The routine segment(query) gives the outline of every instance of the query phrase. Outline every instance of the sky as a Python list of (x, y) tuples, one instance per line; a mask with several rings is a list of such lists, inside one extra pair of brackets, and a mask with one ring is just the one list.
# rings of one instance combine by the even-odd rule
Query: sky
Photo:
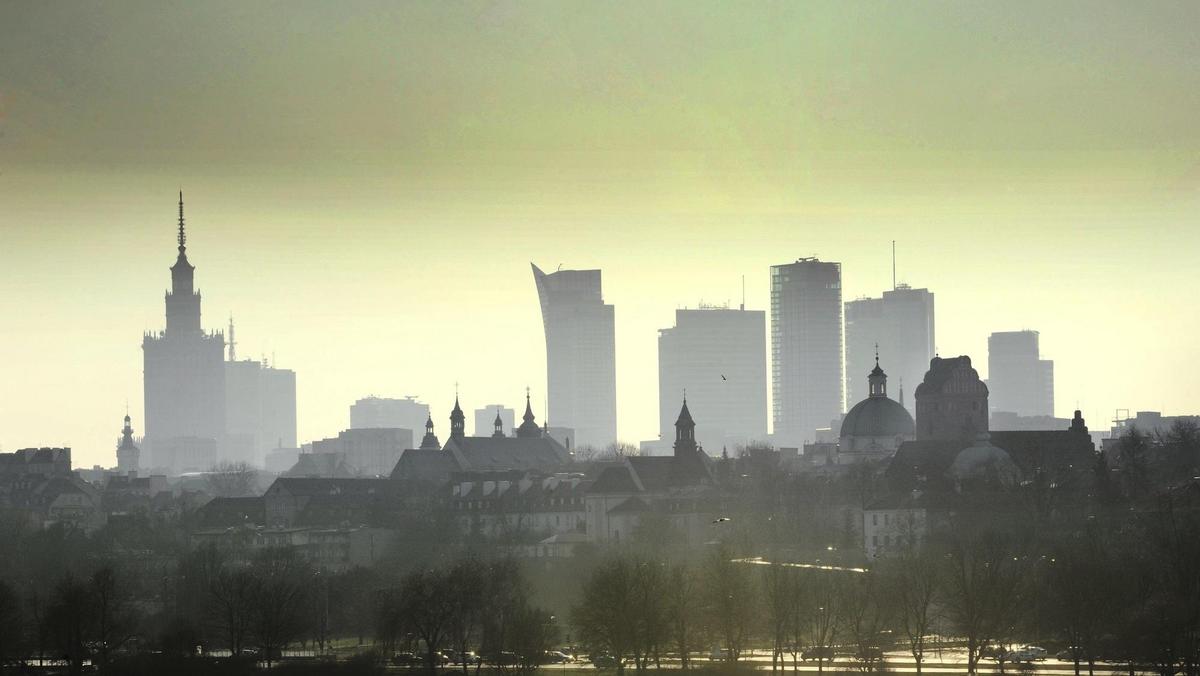
[(187, 199), (188, 245), (209, 329), (236, 321), (240, 357), (265, 357), (298, 373), (299, 439), (330, 437), (349, 425), (348, 406), (358, 397), (417, 395), (444, 430), (457, 383), (466, 409), (497, 403), (518, 407), (528, 385), (540, 419), (546, 382), (541, 317), (529, 266), (603, 269), (605, 301), (615, 304), (619, 436), (633, 442), (657, 435), (657, 329), (671, 327), (675, 308), (740, 300), (743, 275), (748, 309), (768, 309), (768, 266), (811, 255), (842, 262), (845, 300), (891, 288), (890, 243), (896, 239), (898, 278), (936, 293), (938, 352), (970, 355), (985, 378), (988, 333), (1025, 328), (1040, 330), (1043, 356), (1056, 361), (1056, 414), (1080, 407), (1092, 428), (1105, 428), (1117, 408), (1197, 414), (1200, 395), (1187, 373), (1197, 345), (1200, 228), (1200, 4), (1192, 2), (645, 2), (155, 2), (0, 3), (0, 425), (0, 450), (52, 445), (73, 446), (76, 465), (111, 464), (125, 406), (141, 429), (141, 333), (162, 329), (179, 188)]

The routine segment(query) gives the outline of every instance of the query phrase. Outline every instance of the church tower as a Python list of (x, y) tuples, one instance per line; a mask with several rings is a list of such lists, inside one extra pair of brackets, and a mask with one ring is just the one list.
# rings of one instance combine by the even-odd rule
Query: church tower
[(450, 438), (457, 440), (465, 438), (465, 415), (461, 409), (457, 395), (456, 396), (455, 404), (450, 416), (451, 426)]
[(531, 409), (530, 396), (527, 389), (527, 395), (526, 410), (523, 416), (523, 421), (516, 431), (517, 438), (538, 438), (543, 436), (544, 432), (535, 422), (535, 417)]
[(673, 447), (675, 457), (687, 455), (694, 455), (699, 451), (695, 435), (695, 423), (689, 411), (685, 396), (680, 413), (675, 423), (676, 431), (676, 439)]
[(419, 447), (422, 450), (441, 450), (441, 444), (434, 431), (434, 424), (431, 416), (428, 416), (425, 425), (425, 434)]
[(122, 431), (122, 436), (116, 452), (117, 458), (117, 470), (119, 474), (126, 475), (139, 469), (140, 461), (140, 451), (134, 442), (130, 416), (126, 414)]

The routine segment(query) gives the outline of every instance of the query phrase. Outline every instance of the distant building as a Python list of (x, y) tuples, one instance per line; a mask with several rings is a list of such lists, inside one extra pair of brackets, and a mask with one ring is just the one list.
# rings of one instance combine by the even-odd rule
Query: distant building
[(300, 453), (300, 448), (276, 448), (268, 452), (265, 458), (264, 464), (264, 468), (267, 472), (279, 474), (286, 471), (291, 468), (297, 463)]
[[(911, 397), (912, 390), (921, 380), (930, 361), (935, 355), (935, 325), (934, 294), (925, 289), (917, 289), (901, 284), (896, 289), (884, 292), (880, 298), (862, 298), (845, 303), (845, 337), (846, 399), (848, 403), (866, 399), (865, 382), (860, 375), (870, 370), (875, 349), (890, 371), (892, 392), (897, 394), (896, 398), (911, 411), (915, 410)], [(903, 389), (907, 382), (909, 399), (903, 402)]]
[(405, 450), (391, 474), (392, 479), (416, 482), (441, 488), (456, 472), (515, 471), (552, 474), (564, 471), (573, 460), (569, 451), (537, 425), (528, 399), (522, 424), (518, 426), (513, 436), (502, 435), (476, 436), (470, 437), (465, 434), (465, 416), (456, 397), (455, 405), (450, 416), (451, 424), (450, 435), (439, 450), (431, 419), (427, 424), (427, 434), (421, 448)]
[(868, 396), (853, 407), (843, 419), (840, 429), (837, 460), (838, 464), (847, 464), (863, 460), (877, 460), (892, 455), (903, 442), (915, 439), (914, 421), (905, 408), (887, 396), (887, 377), (877, 360), (867, 379), (869, 386)]
[(400, 399), (370, 396), (356, 401), (350, 408), (350, 429), (383, 428), (398, 428), (412, 430), (414, 434), (423, 429), (424, 423), (430, 416), (430, 409), (428, 405), (417, 401), (413, 396)]
[(68, 476), (72, 473), (71, 448), (28, 448), (9, 453), (0, 453), (0, 476), (19, 477), (38, 475), (47, 477), (56, 476)]
[(132, 472), (137, 472), (140, 466), (140, 451), (134, 441), (130, 415), (126, 414), (121, 438), (116, 451), (118, 474), (127, 475)]
[(515, 410), (499, 404), (493, 404), (474, 410), (474, 431), (476, 436), (487, 436), (492, 435), (499, 431), (502, 436), (515, 433)]
[(296, 374), (293, 370), (274, 368), (263, 362), (243, 360), (225, 362), (226, 406), (226, 418), (227, 435), (222, 459), (262, 467), (269, 452), (280, 447), (296, 447)]
[(172, 289), (166, 293), (166, 328), (163, 332), (146, 334), (143, 339), (144, 371), (145, 436), (142, 443), (150, 455), (142, 463), (151, 467), (178, 467), (181, 463), (174, 455), (182, 447), (195, 448), (198, 443), (178, 441), (182, 439), (209, 440), (214, 452), (225, 432), (225, 395), (224, 338), (221, 332), (205, 332), (201, 326), (201, 296), (194, 286), (194, 268), (187, 260), (182, 195), (180, 193), (178, 231), (178, 257), (171, 269)]
[(963, 355), (955, 358), (935, 358), (931, 360), (929, 369), (915, 392), (916, 414), (916, 440), (972, 441), (979, 435), (988, 433), (988, 406), (989, 388), (981, 381), (968, 356)]
[(558, 534), (585, 533), (585, 492), (591, 482), (584, 479), (583, 475), (563, 473), (545, 475), (531, 472), (502, 471), (498, 472), (467, 472), (455, 474), (448, 488), (448, 507), (464, 535), (482, 535), (490, 537), (510, 537), (527, 534), (537, 534), (543, 538)]
[(562, 270), (547, 274), (532, 264), (541, 307), (546, 341), (548, 414), (550, 422), (576, 430), (575, 446), (586, 445), (602, 448), (616, 441), (616, 388), (614, 307), (602, 300), (600, 270)]
[(771, 335), (773, 414), (773, 430), (777, 445), (796, 446), (815, 439), (815, 429), (827, 426), (843, 412), (843, 315), (840, 262), (823, 262), (814, 258), (802, 258), (792, 264), (771, 266)]
[(1024, 330), (1019, 331), (991, 333), (988, 340), (989, 358), (989, 377), (987, 382), (990, 394), (991, 412), (1014, 412), (1019, 416), (1054, 416), (1054, 402), (1053, 361), (1039, 358), (1039, 335), (1037, 331)]
[[(413, 434), (411, 430), (392, 428), (365, 428), (345, 430), (339, 433), (338, 437), (314, 441), (312, 447), (312, 454), (341, 454), (346, 464), (354, 475), (368, 477), (390, 475), (397, 462), (405, 450), (413, 448)], [(300, 460), (304, 459), (305, 454), (301, 454)]]
[(697, 427), (696, 435), (701, 446), (716, 454), (723, 448), (765, 439), (767, 431), (767, 397), (765, 312), (701, 306), (700, 309), (676, 309), (675, 327), (659, 331), (659, 394), (660, 440), (673, 439), (677, 402), (685, 391), (691, 407), (700, 414), (704, 424)]

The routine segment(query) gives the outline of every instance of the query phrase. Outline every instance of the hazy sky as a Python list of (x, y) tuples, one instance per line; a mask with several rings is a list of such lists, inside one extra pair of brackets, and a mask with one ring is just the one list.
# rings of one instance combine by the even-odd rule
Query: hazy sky
[(889, 241), (898, 239), (900, 279), (936, 292), (938, 347), (942, 355), (970, 354), (986, 377), (986, 336), (994, 330), (1039, 329), (1044, 355), (1056, 361), (1056, 412), (1065, 417), (1078, 402), (1095, 430), (1119, 408), (1200, 413), (1192, 366), (1196, 351), (1200, 181), (1200, 2), (645, 2), (155, 2), (2, 3), (0, 12), (0, 446), (71, 445), (78, 464), (110, 463), (126, 402), (142, 430), (141, 333), (163, 327), (163, 297), (174, 256), (175, 192), (182, 185), (188, 205), (189, 257), (197, 267), (206, 327), (219, 328), (235, 313), (241, 356), (276, 355), (278, 365), (298, 370), (300, 439), (329, 436), (348, 425), (348, 405), (360, 396), (414, 394), (431, 404), (442, 436), (457, 380), (466, 408), (501, 402), (517, 407), (528, 384), (540, 418), (545, 380), (542, 326), (529, 265), (603, 268), (605, 299), (616, 305), (619, 434), (635, 442), (657, 430), (657, 335), (679, 306), (738, 299), (744, 274), (748, 308), (767, 309), (768, 266), (811, 254), (843, 262), (846, 299), (890, 287)]

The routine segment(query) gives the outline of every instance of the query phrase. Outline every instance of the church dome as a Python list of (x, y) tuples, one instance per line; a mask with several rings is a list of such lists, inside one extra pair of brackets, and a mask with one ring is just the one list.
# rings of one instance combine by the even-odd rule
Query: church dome
[(913, 419), (906, 409), (897, 402), (885, 396), (872, 396), (859, 402), (848, 412), (843, 420), (840, 431), (840, 437), (891, 437), (902, 436), (911, 437), (914, 433), (915, 427)]
[(959, 452), (949, 470), (950, 477), (957, 481), (994, 478), (1003, 484), (1010, 485), (1019, 482), (1021, 477), (1021, 471), (1007, 452), (991, 443), (987, 434), (983, 433), (979, 435), (973, 445)]

